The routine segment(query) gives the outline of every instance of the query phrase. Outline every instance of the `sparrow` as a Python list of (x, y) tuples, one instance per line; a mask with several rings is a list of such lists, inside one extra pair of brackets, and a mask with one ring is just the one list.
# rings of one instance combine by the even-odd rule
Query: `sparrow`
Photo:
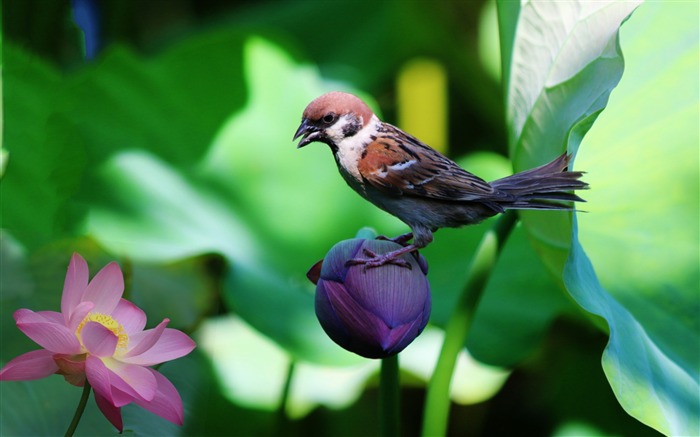
[(314, 99), (304, 110), (301, 122), (293, 137), (293, 141), (301, 138), (297, 148), (301, 148), (313, 142), (325, 143), (330, 147), (341, 175), (348, 185), (368, 201), (403, 221), (412, 231), (391, 240), (402, 244), (402, 248), (380, 255), (365, 250), (365, 258), (352, 259), (350, 264), (364, 264), (366, 268), (377, 267), (388, 263), (407, 265), (397, 257), (426, 247), (433, 239), (433, 233), (440, 228), (475, 224), (509, 209), (572, 210), (571, 201), (585, 201), (570, 191), (587, 188), (588, 184), (580, 180), (583, 173), (579, 171), (567, 171), (571, 156), (565, 153), (547, 164), (494, 181), (488, 182), (463, 169), (450, 159), (399, 128), (380, 120), (360, 98), (344, 92), (331, 92)]

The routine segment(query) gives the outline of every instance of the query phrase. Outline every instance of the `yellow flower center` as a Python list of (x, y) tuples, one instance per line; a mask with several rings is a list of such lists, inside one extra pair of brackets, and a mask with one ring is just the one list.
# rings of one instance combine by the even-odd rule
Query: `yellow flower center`
[(90, 312), (81, 322), (76, 329), (75, 333), (81, 343), (84, 347), (81, 335), (81, 332), (85, 324), (89, 322), (97, 322), (115, 334), (118, 338), (116, 349), (126, 349), (128, 342), (128, 336), (122, 325), (111, 316), (102, 313)]

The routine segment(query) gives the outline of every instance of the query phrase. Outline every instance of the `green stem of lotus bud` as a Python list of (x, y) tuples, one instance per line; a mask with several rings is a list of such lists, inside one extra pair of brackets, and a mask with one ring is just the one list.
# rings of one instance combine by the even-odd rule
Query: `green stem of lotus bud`
[(380, 401), (381, 435), (384, 437), (397, 437), (400, 435), (399, 430), (400, 399), (399, 392), (400, 388), (399, 381), (399, 375), (398, 354), (381, 359), (380, 382)]
[(445, 436), (449, 417), (450, 399), (449, 390), (458, 354), (464, 347), (475, 311), (486, 284), (495, 266), (499, 255), (504, 244), (517, 222), (517, 213), (511, 210), (499, 217), (492, 229), (487, 232), (483, 237), (470, 266), (467, 281), (451, 316), (446, 326), (444, 342), (433, 374), (428, 386), (425, 406), (422, 436)]

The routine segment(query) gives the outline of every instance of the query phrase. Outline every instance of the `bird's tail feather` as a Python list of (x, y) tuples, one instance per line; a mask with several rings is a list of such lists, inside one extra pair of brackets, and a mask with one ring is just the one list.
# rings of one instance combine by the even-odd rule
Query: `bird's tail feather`
[(491, 182), (494, 188), (509, 195), (509, 199), (498, 202), (500, 206), (506, 209), (573, 209), (569, 202), (586, 202), (582, 198), (570, 191), (588, 189), (588, 184), (580, 180), (584, 172), (567, 170), (571, 156), (564, 153), (550, 163)]

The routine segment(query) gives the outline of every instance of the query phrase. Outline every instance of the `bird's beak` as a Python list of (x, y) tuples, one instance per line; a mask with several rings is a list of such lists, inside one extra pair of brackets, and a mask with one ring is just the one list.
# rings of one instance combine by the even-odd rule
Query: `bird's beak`
[(304, 118), (301, 123), (294, 135), (293, 141), (302, 136), (302, 139), (297, 146), (297, 148), (303, 147), (317, 140), (321, 133), (316, 126), (314, 126), (310, 123), (308, 119)]

